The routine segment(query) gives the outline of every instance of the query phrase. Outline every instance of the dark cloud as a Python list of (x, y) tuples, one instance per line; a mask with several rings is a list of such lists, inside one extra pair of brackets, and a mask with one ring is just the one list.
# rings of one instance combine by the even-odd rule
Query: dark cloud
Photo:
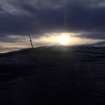
[[(85, 32), (91, 32), (92, 34), (87, 35), (87, 34), (83, 36), (95, 37), (94, 36), (100, 38), (102, 37), (103, 38), (105, 30), (104, 31), (105, 25), (105, 0), (27, 0), (1, 0), (0, 3), (0, 34), (3, 36), (12, 34), (16, 35), (23, 34), (32, 33), (36, 35), (38, 34), (36, 33), (46, 32), (44, 33), (51, 31), (51, 32), (60, 31), (64, 31)], [(95, 34), (97, 33), (102, 33), (100, 34)]]

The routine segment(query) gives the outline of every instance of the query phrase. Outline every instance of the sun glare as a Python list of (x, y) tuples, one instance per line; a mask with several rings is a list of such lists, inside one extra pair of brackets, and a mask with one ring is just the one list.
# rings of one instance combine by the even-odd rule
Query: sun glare
[(36, 45), (54, 45), (67, 46), (82, 45), (88, 44), (92, 44), (98, 42), (99, 42), (99, 40), (95, 40), (89, 39), (78, 37), (77, 36), (75, 33), (51, 33), (47, 35), (45, 35), (43, 36), (38, 39), (33, 40), (34, 43), (35, 41)]
[(70, 36), (65, 34), (60, 35), (62, 36), (58, 36), (57, 41), (59, 45), (61, 45), (66, 46), (70, 44)]

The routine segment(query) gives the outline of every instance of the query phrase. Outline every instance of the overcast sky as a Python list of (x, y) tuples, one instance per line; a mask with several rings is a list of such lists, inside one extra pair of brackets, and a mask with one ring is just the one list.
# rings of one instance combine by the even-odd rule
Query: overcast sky
[[(42, 35), (46, 33), (55, 32), (59, 32), (63, 31), (68, 32), (82, 32), (81, 37), (86, 37), (100, 39), (104, 39), (105, 37), (105, 0), (0, 0), (0, 42), (12, 42), (18, 40), (17, 36), (23, 36), (26, 34), (30, 33), (34, 36), (38, 36)], [(12, 37), (11, 39), (11, 35), (17, 37)]]

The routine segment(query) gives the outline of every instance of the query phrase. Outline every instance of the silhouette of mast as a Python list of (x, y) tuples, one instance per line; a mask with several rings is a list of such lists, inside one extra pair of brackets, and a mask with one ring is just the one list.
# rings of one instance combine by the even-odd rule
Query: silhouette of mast
[(31, 34), (29, 34), (29, 38), (30, 42), (32, 48), (34, 48), (31, 36)]

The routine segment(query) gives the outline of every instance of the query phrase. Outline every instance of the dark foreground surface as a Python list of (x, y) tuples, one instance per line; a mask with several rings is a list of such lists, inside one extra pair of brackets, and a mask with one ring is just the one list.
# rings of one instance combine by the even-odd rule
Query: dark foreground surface
[(43, 48), (30, 49), (22, 50), (22, 51), (5, 54), (1, 54), (0, 57), (0, 82), (1, 80), (0, 87), (1, 87), (0, 92), (0, 97), (1, 103), (0, 105), (4, 104), (5, 105), (38, 105), (36, 104), (44, 105), (48, 104), (49, 105), (60, 105), (62, 104), (67, 105), (65, 104), (74, 105), (105, 105), (105, 48), (83, 47), (64, 47), (66, 48), (58, 47), (41, 47)]

